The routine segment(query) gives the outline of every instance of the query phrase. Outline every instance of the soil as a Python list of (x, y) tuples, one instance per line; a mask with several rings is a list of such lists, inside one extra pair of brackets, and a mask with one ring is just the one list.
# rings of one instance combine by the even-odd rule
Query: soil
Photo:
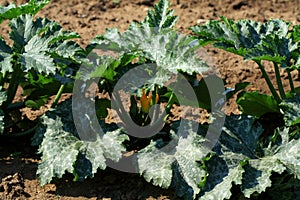
[[(35, 174), (40, 157), (36, 154), (37, 150), (29, 145), (30, 141), (25, 138), (12, 139), (6, 138), (0, 138), (0, 199), (38, 199), (42, 200), (55, 199), (69, 200), (90, 199), (116, 200), (121, 199), (178, 199), (175, 195), (173, 190), (164, 190), (147, 183), (140, 175), (123, 173), (110, 169), (98, 172), (93, 179), (89, 179), (82, 183), (76, 183), (72, 181), (72, 177), (67, 175), (59, 180), (55, 180), (51, 183), (41, 188)], [(53, 0), (37, 15), (58, 21), (66, 30), (78, 32), (83, 37), (77, 41), (84, 47), (98, 34), (103, 34), (106, 28), (118, 27), (120, 31), (125, 30), (132, 21), (141, 21), (146, 15), (148, 9), (152, 9), (153, 4), (158, 1), (148, 0), (138, 0), (134, 1), (126, 0)], [(247, 0), (222, 0), (218, 1), (200, 0), (171, 0), (171, 7), (175, 10), (175, 14), (180, 17), (176, 27), (181, 33), (188, 33), (187, 28), (221, 16), (225, 16), (234, 19), (248, 18), (257, 20), (262, 22), (271, 18), (280, 18), (298, 24), (300, 23), (300, 0), (269, 0), (265, 1)], [(237, 82), (247, 81), (253, 84), (247, 89), (269, 94), (269, 90), (257, 66), (251, 62), (245, 62), (237, 56), (212, 48), (204, 49), (206, 55), (204, 59), (209, 58), (210, 64), (216, 66), (222, 78), (226, 80), (228, 86), (233, 86)], [(239, 112), (233, 99), (228, 102), (226, 114)], [(6, 21), (0, 28), (0, 34), (7, 38)], [(266, 68), (273, 81), (275, 79), (274, 70), (270, 67)], [(0, 5), (6, 5), (12, 1), (0, 0)], [(285, 78), (284, 85), (288, 90), (287, 77), (283, 74)], [(300, 81), (296, 81), (296, 86), (300, 85)], [(295, 80), (298, 74), (293, 74)], [(17, 3), (25, 2), (17, 0)]]

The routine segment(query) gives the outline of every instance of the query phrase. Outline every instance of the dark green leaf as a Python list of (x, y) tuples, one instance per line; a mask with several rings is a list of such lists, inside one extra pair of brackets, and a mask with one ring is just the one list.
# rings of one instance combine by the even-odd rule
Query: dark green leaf
[(73, 165), (75, 162), (79, 153), (79, 148), (83, 145), (82, 142), (71, 133), (63, 131), (61, 128), (63, 125), (60, 119), (58, 118), (54, 120), (50, 118), (44, 118), (44, 123), (47, 124), (47, 128), (44, 139), (39, 149), (39, 153), (43, 153), (41, 158), (42, 160), (38, 167), (37, 174), (41, 185), (45, 185), (51, 181), (53, 177), (61, 178), (65, 172), (73, 173), (74, 168)]
[(235, 86), (233, 90), (230, 90), (230, 88), (226, 89), (229, 91), (226, 93), (226, 98), (227, 100), (231, 98), (236, 94), (247, 87), (248, 86), (250, 85), (250, 82), (241, 82), (243, 83), (239, 83), (235, 84)]
[(202, 60), (201, 60), (196, 57), (195, 51), (195, 47), (191, 47), (189, 44), (193, 41), (193, 38), (181, 35), (172, 30), (164, 31), (160, 33), (155, 33), (151, 28), (132, 26), (130, 29), (122, 34), (117, 33), (113, 31), (107, 32), (104, 37), (106, 39), (98, 42), (99, 46), (104, 49), (113, 47), (115, 49), (108, 49), (117, 52), (121, 50), (125, 52), (134, 52), (139, 54), (151, 62), (156, 64), (156, 75), (150, 82), (153, 84), (161, 84), (169, 79), (171, 74), (181, 72), (185, 72), (190, 75), (194, 73), (201, 73), (209, 68)]
[(284, 119), (287, 126), (291, 126), (300, 123), (300, 95), (296, 95), (295, 97), (289, 99), (285, 99), (281, 104), (280, 102), (280, 107), (282, 108), (284, 115)]
[[(221, 21), (211, 21), (204, 25), (191, 28), (198, 36), (199, 40), (204, 44), (212, 42), (219, 48), (224, 49), (230, 52), (243, 56), (246, 60), (250, 60), (250, 59), (258, 61), (263, 60), (273, 61), (280, 64), (284, 67), (288, 66), (291, 58), (291, 52), (295, 50), (297, 47), (296, 41), (289, 38), (289, 28), (291, 24), (284, 21), (276, 19), (261, 23), (251, 20), (245, 19), (239, 20), (235, 22), (225, 17), (221, 17)], [(293, 34), (297, 39), (297, 30)]]
[(246, 61), (247, 60), (252, 60), (259, 61), (264, 60), (271, 61), (276, 63), (281, 64), (281, 67), (285, 67), (288, 66), (291, 58), (291, 52), (295, 50), (297, 47), (297, 45), (293, 43), (291, 39), (283, 38), (281, 38), (277, 35), (268, 35), (262, 39), (260, 43), (253, 48), (248, 50), (248, 51), (245, 56)]
[(23, 4), (19, 6), (14, 5), (16, 4), (10, 3), (8, 6), (4, 7), (0, 6), (0, 22), (1, 24), (4, 20), (8, 19), (10, 20), (16, 18), (21, 15), (24, 14), (35, 14), (39, 11), (46, 5), (51, 1), (49, 0), (31, 0), (27, 3)]
[[(214, 148), (216, 155), (206, 162), (206, 167), (209, 174), (206, 183), (203, 188), (200, 198), (207, 199), (219, 199), (230, 198), (232, 194), (230, 192), (233, 182), (237, 185), (241, 185), (241, 190), (246, 198), (252, 198), (252, 194), (259, 194), (266, 191), (273, 184), (271, 176), (275, 173), (280, 174), (286, 172), (299, 178), (300, 172), (299, 154), (300, 148), (300, 144), (299, 140), (289, 140), (289, 130), (285, 129), (281, 130), (277, 129), (280, 142), (275, 144), (270, 143), (265, 149), (261, 145), (260, 137), (263, 132), (262, 128), (256, 121), (254, 117), (246, 116), (231, 116), (226, 119), (224, 127), (218, 143)], [(239, 168), (239, 176), (231, 176), (232, 170), (237, 170)], [(262, 153), (258, 153), (260, 148), (263, 148)]]
[(158, 4), (154, 5), (154, 10), (150, 10), (149, 9), (148, 14), (144, 22), (144, 23), (148, 23), (150, 27), (157, 28), (159, 32), (162, 29), (169, 28), (173, 28), (178, 19), (178, 17), (177, 16), (173, 16), (174, 10), (169, 10), (170, 4), (171, 3), (167, 0), (159, 0)]
[(46, 97), (43, 98), (43, 97), (40, 98), (34, 101), (33, 100), (29, 100), (25, 101), (26, 108), (27, 107), (37, 110), (40, 109), (41, 106), (45, 105), (46, 101), (47, 103), (48, 98)]
[(269, 112), (273, 112), (280, 113), (280, 111), (277, 103), (272, 96), (261, 94), (257, 92), (243, 92), (238, 95), (237, 101), (236, 101), (239, 106), (240, 110), (245, 114), (253, 115), (257, 117), (259, 117)]
[(280, 161), (275, 158), (270, 157), (266, 157), (260, 159), (250, 160), (250, 165), (245, 166), (245, 172), (243, 177), (242, 192), (244, 193), (245, 197), (250, 198), (252, 194), (256, 192), (260, 194), (260, 193), (265, 192), (267, 188), (272, 186), (272, 182), (270, 178), (272, 174), (272, 173), (276, 172), (280, 174), (286, 169), (282, 164)]
[(111, 104), (110, 100), (106, 99), (99, 99), (97, 100), (96, 100), (95, 104), (97, 117), (100, 119), (105, 119), (107, 117), (108, 113), (108, 109), (111, 108)]
[(70, 59), (71, 62), (81, 63), (81, 58), (85, 57), (84, 56), (84, 51), (77, 45), (73, 42), (65, 40), (76, 38), (80, 37), (77, 35), (79, 34), (63, 31), (61, 26), (60, 26), (55, 22), (47, 19), (37, 18), (34, 22), (33, 15), (21, 15), (21, 16), (11, 21), (10, 26), (12, 30), (10, 33), (10, 37), (14, 42), (13, 47), (13, 51), (20, 54), (20, 62), (24, 71), (32, 69), (40, 73), (50, 74), (54, 74), (57, 68), (54, 62), (54, 58)]
[(11, 72), (13, 71), (12, 66), (12, 52), (11, 48), (7, 45), (3, 39), (1, 37), (0, 42), (0, 61), (1, 73), (7, 72)]
[(223, 152), (228, 152), (243, 155), (249, 158), (256, 158), (256, 150), (258, 143), (259, 138), (263, 132), (263, 129), (261, 125), (257, 123), (255, 118), (251, 116), (244, 115), (238, 116), (240, 115), (233, 115), (226, 118), (225, 124), (223, 128), (223, 131), (219, 139), (222, 146)]
[[(36, 141), (40, 140), (42, 134), (43, 139), (38, 152), (42, 154), (42, 162), (39, 164), (37, 174), (41, 184), (42, 185), (50, 182), (53, 177), (60, 177), (67, 172), (73, 173), (75, 177), (74, 180), (82, 180), (89, 176), (91, 178), (98, 168), (105, 169), (106, 165), (106, 160), (109, 159), (116, 162), (122, 157), (122, 152), (125, 151), (125, 147), (121, 144), (126, 140), (128, 140), (128, 136), (123, 134), (122, 133), (121, 129), (116, 128), (112, 131), (104, 131), (105, 133), (102, 138), (95, 132), (95, 140), (91, 141), (85, 141), (80, 139), (76, 130), (72, 116), (70, 114), (72, 106), (71, 105), (71, 101), (69, 100), (58, 106), (59, 112), (54, 110), (48, 111), (42, 118), (43, 120), (41, 125), (37, 130), (43, 132), (37, 132), (35, 137)], [(87, 163), (86, 167), (81, 163)], [(63, 117), (66, 113), (68, 117)], [(90, 126), (90, 124), (86, 124), (86, 126)], [(61, 105), (64, 108), (59, 108)]]
[[(138, 153), (138, 157), (139, 171), (145, 178), (148, 182), (152, 181), (153, 184), (164, 188), (168, 188), (171, 184), (173, 178), (178, 179), (178, 176), (181, 177), (184, 182), (190, 189), (182, 193), (182, 195), (187, 196), (195, 198), (196, 194), (200, 192), (198, 185), (206, 175), (205, 169), (203, 170), (198, 162), (202, 160), (207, 154), (208, 150), (204, 148), (201, 144), (205, 140), (195, 132), (194, 133), (190, 123), (189, 123), (183, 130), (187, 131), (187, 136), (181, 136), (179, 137), (173, 133), (174, 138), (172, 139), (176, 141), (176, 147), (171, 148), (166, 152), (158, 147), (161, 141), (152, 141), (150, 145), (149, 145)], [(179, 170), (175, 169), (179, 168)]]
[[(231, 196), (232, 195), (231, 190), (233, 184), (239, 185), (242, 183), (242, 179), (244, 171), (245, 171), (241, 165), (237, 165), (237, 166), (229, 170), (227, 174), (220, 183), (216, 185), (213, 189), (205, 193), (203, 193), (205, 194), (198, 199), (203, 200), (218, 200), (229, 199)], [(220, 172), (220, 169), (216, 169)]]
[(293, 27), (292, 36), (293, 41), (296, 42), (300, 42), (300, 25), (297, 25)]

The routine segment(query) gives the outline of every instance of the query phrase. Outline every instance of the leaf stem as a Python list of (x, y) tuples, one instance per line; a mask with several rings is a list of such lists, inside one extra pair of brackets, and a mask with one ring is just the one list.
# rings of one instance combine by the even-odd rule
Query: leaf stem
[(65, 87), (65, 84), (62, 84), (59, 89), (51, 106), (51, 108), (53, 108), (57, 105), (60, 98), (62, 94)]
[(282, 81), (280, 75), (280, 73), (279, 68), (277, 63), (273, 62), (275, 72), (277, 84), (281, 98), (284, 99), (286, 99), (286, 97), (283, 86)]
[(172, 92), (168, 101), (166, 109), (166, 114), (168, 115), (174, 103), (175, 99), (174, 93)]
[(261, 61), (255, 61), (258, 65), (263, 75), (263, 77), (264, 77), (271, 92), (274, 98), (278, 104), (282, 101), (281, 100), (272, 83), (266, 71), (265, 70), (264, 66), (261, 63)]
[(5, 83), (6, 73), (7, 72), (4, 72), (0, 74), (0, 87), (3, 87)]
[(14, 63), (14, 67), (13, 68), (14, 70), (11, 77), (7, 91), (7, 99), (4, 106), (5, 109), (12, 103), (17, 91), (20, 79), (22, 72), (19, 65), (16, 63)]
[(285, 70), (287, 71), (289, 83), (290, 83), (290, 88), (292, 93), (295, 93), (295, 89), (293, 81), (291, 74), (291, 73), (290, 69)]

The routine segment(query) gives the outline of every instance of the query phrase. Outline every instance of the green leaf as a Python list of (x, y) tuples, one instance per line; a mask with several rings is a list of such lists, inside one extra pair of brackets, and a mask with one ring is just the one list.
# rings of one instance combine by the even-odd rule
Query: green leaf
[(298, 42), (300, 41), (300, 25), (297, 25), (293, 27), (292, 36), (293, 41)]
[(131, 54), (145, 62), (143, 64), (151, 63), (158, 66), (153, 71), (152, 79), (148, 80), (151, 85), (156, 84), (160, 85), (169, 80), (171, 75), (183, 72), (191, 75), (195, 73), (201, 73), (209, 68), (201, 59), (196, 56), (195, 50), (199, 48), (198, 44), (193, 45), (195, 42), (193, 37), (181, 35), (178, 31), (171, 29), (176, 20), (170, 16), (174, 13), (171, 11), (167, 11), (170, 3), (166, 0), (161, 0), (155, 8), (155, 12), (150, 10), (144, 22), (138, 23), (132, 23), (126, 32), (121, 33), (116, 29), (108, 29), (104, 35), (95, 37), (87, 48), (89, 53), (94, 47), (104, 51), (112, 51), (119, 54), (119, 56)]
[(154, 10), (150, 10), (149, 9), (148, 14), (144, 22), (144, 23), (148, 23), (150, 27), (153, 27), (158, 28), (158, 31), (162, 30), (160, 29), (172, 28), (174, 27), (176, 22), (177, 22), (178, 18), (177, 16), (173, 16), (174, 10), (169, 10), (170, 4), (171, 3), (167, 0), (159, 0), (158, 4), (154, 5)]
[(49, 56), (40, 52), (33, 52), (29, 51), (25, 53), (24, 53), (21, 58), (20, 61), (21, 64), (26, 67), (24, 70), (25, 71), (32, 69), (36, 70), (38, 73), (42, 73), (44, 72), (47, 74), (54, 74), (56, 70), (56, 66), (54, 64), (54, 60)]
[(243, 92), (238, 95), (237, 101), (236, 101), (239, 106), (240, 110), (245, 114), (253, 115), (257, 117), (259, 117), (266, 113), (272, 112), (279, 113), (280, 113), (280, 111), (277, 103), (272, 96), (261, 94), (257, 92)]
[(176, 184), (177, 189), (180, 196), (184, 196), (190, 198), (194, 198), (200, 191), (198, 184), (203, 180), (206, 175), (206, 171), (202, 169), (199, 163), (208, 153), (209, 151), (200, 145), (205, 141), (202, 137), (193, 131), (191, 123), (188, 122), (187, 126), (183, 129), (187, 131), (186, 136), (177, 136), (172, 130), (173, 138), (173, 142), (177, 143), (176, 147), (169, 147), (170, 151), (167, 152), (159, 148), (162, 142), (161, 140), (153, 141), (145, 148), (138, 153), (138, 161), (140, 174), (143, 175), (148, 182), (152, 181), (153, 184), (165, 188), (170, 187), (172, 182), (181, 177), (183, 185), (187, 185), (183, 193), (181, 188)]
[(263, 157), (265, 158), (251, 160), (249, 161), (249, 165), (245, 167), (245, 172), (243, 176), (242, 192), (244, 193), (245, 197), (250, 198), (252, 194), (256, 193), (256, 192), (260, 194), (260, 193), (265, 192), (267, 188), (272, 186), (272, 182), (270, 178), (272, 174), (272, 173), (276, 172), (280, 174), (285, 171), (286, 168), (284, 167), (280, 161), (273, 157)]
[(116, 59), (110, 56), (103, 56), (99, 57), (96, 53), (92, 52), (91, 51), (87, 60), (84, 60), (79, 70), (76, 75), (76, 79), (79, 79), (86, 82), (87, 81), (91, 80), (100, 79), (99, 83), (100, 87), (102, 85), (107, 85), (107, 84), (111, 85), (114, 80), (118, 80), (118, 78), (116, 78), (117, 73), (116, 70), (117, 67), (126, 67), (122, 65), (121, 66), (123, 56), (119, 57), (121, 58)]
[[(85, 53), (83, 49), (76, 43), (72, 41), (61, 40), (64, 42), (60, 42), (58, 39), (58, 43), (55, 44), (50, 46), (50, 50), (49, 50), (51, 53), (53, 58), (59, 58), (68, 60), (74, 63), (78, 63), (81, 64), (85, 58)], [(71, 39), (80, 37), (78, 35), (74, 33), (70, 33), (71, 37), (63, 38), (66, 39)]]
[[(274, 184), (274, 179), (271, 178), (273, 174), (282, 174), (285, 172), (299, 179), (300, 165), (299, 153), (300, 149), (300, 140), (289, 140), (289, 128), (281, 130), (277, 128), (277, 142), (273, 141), (266, 145), (262, 145), (260, 137), (263, 131), (262, 127), (256, 122), (254, 117), (246, 116), (231, 116), (226, 119), (223, 131), (216, 146), (214, 148), (215, 155), (205, 163), (208, 171), (208, 176), (206, 182), (200, 195), (200, 199), (227, 199), (231, 197), (231, 192), (232, 182), (241, 187), (241, 190), (246, 198), (252, 198), (254, 194), (259, 194), (264, 192)], [(239, 176), (230, 176), (234, 171), (240, 173)]]
[(300, 179), (300, 155), (299, 157), (300, 149), (300, 141), (298, 140), (293, 140), (288, 143), (284, 145), (281, 146), (277, 154), (274, 155), (274, 157), (278, 159), (288, 170), (289, 172), (293, 174), (299, 179)]
[(223, 128), (223, 131), (219, 139), (221, 144), (223, 153), (229, 152), (246, 156), (249, 158), (256, 158), (256, 150), (258, 143), (259, 138), (263, 132), (263, 128), (256, 120), (253, 116), (243, 115), (233, 115), (226, 118), (225, 124)]
[(231, 190), (233, 183), (237, 185), (239, 185), (242, 183), (242, 179), (244, 171), (245, 171), (241, 165), (237, 165), (237, 166), (229, 170), (229, 171), (226, 177), (223, 178), (222, 182), (218, 184), (211, 190), (207, 192), (202, 196), (198, 199), (203, 200), (218, 200), (229, 199), (231, 196), (232, 195)]
[(235, 86), (233, 90), (230, 90), (230, 88), (226, 89), (229, 91), (226, 93), (226, 98), (227, 100), (231, 98), (236, 94), (247, 87), (248, 86), (250, 85), (250, 82), (243, 82), (235, 84)]
[(281, 38), (277, 35), (268, 35), (262, 39), (260, 43), (253, 48), (248, 50), (245, 56), (246, 61), (247, 60), (252, 60), (259, 61), (264, 60), (271, 61), (276, 63), (281, 64), (281, 67), (287, 67), (289, 64), (291, 57), (291, 52), (295, 50), (297, 48), (297, 44), (292, 43), (292, 40), (290, 39), (285, 38)]
[(13, 71), (12, 67), (12, 63), (11, 63), (13, 59), (12, 58), (12, 51), (11, 49), (1, 37), (0, 40), (0, 61), (1, 73), (3, 73), (7, 71), (11, 72)]
[(206, 183), (203, 187), (203, 191), (201, 192), (200, 199), (228, 199), (232, 196), (231, 190), (233, 183), (236, 185), (243, 185), (243, 177), (246, 172), (246, 168), (249, 164), (249, 160), (256, 160), (257, 156), (256, 149), (259, 147), (258, 142), (263, 130), (262, 126), (258, 124), (253, 116), (248, 116), (244, 115), (238, 116), (233, 115), (226, 118), (224, 126), (218, 142), (215, 146), (213, 150), (215, 154), (206, 164), (208, 175)]
[(97, 42), (99, 49), (110, 50), (117, 52), (128, 52), (135, 53), (148, 60), (151, 63), (157, 64), (156, 69), (152, 74), (156, 74), (155, 78), (149, 80), (150, 83), (155, 84), (161, 84), (169, 80), (171, 74), (176, 74), (180, 72), (184, 72), (190, 75), (194, 73), (201, 73), (209, 68), (202, 60), (201, 60), (196, 57), (195, 51), (196, 47), (192, 47), (189, 45), (194, 39), (190, 37), (181, 35), (177, 32), (172, 30), (163, 30), (162, 32), (156, 33), (153, 29), (143, 26), (140, 27), (132, 25), (130, 29), (121, 34), (114, 30), (107, 31), (105, 35), (100, 40), (94, 41), (95, 46)]
[(0, 6), (0, 23), (1, 23), (5, 20), (9, 19), (10, 20), (18, 17), (19, 16), (23, 14), (32, 14), (34, 15), (39, 11), (46, 5), (51, 1), (49, 0), (31, 0), (27, 3), (23, 4), (19, 6), (14, 5), (16, 4), (11, 3), (7, 6), (6, 7)]
[(41, 98), (39, 99), (35, 100), (37, 101), (30, 100), (26, 100), (25, 103), (26, 107), (27, 107), (37, 110), (47, 102), (48, 98)]
[(73, 173), (74, 169), (73, 164), (76, 160), (79, 152), (79, 148), (82, 146), (82, 142), (81, 142), (71, 133), (62, 130), (61, 128), (63, 125), (59, 118), (55, 120), (48, 118), (44, 118), (43, 124), (47, 124), (47, 128), (44, 139), (39, 149), (39, 153), (43, 153), (41, 157), (42, 161), (38, 166), (37, 175), (41, 185), (45, 185), (51, 181), (53, 177), (61, 178), (65, 172)]
[[(138, 158), (139, 168), (140, 174), (144, 177), (146, 181), (151, 182), (151, 180), (154, 185), (164, 188), (168, 188), (171, 184), (172, 178), (172, 167), (171, 163), (175, 162), (174, 161), (174, 157), (158, 150), (156, 146), (158, 141), (154, 142), (153, 140), (149, 145), (139, 152)], [(148, 165), (151, 163), (157, 163), (154, 165)]]
[(16, 19), (13, 19), (10, 24), (11, 30), (10, 34), (10, 38), (14, 41), (13, 47), (13, 51), (19, 54), (20, 59), (19, 60), (21, 64), (24, 71), (29, 71), (27, 70), (33, 69), (40, 73), (50, 74), (54, 74), (56, 71), (56, 67), (54, 58), (60, 58), (69, 59), (70, 61), (79, 63), (84, 54), (83, 50), (77, 45), (73, 42), (67, 40), (80, 37), (77, 35), (79, 34), (63, 31), (61, 26), (60, 26), (55, 22), (47, 19), (37, 18), (34, 22), (33, 15), (22, 15)]
[[(236, 22), (225, 17), (221, 17), (221, 21), (211, 21), (204, 25), (191, 28), (193, 32), (197, 34), (200, 41), (202, 44), (213, 43), (217, 47), (242, 56), (247, 60), (253, 60), (257, 61), (264, 60), (273, 61), (280, 64), (284, 67), (288, 66), (291, 58), (291, 53), (297, 48), (297, 44), (295, 40), (290, 39), (289, 34), (289, 28), (291, 24), (282, 20), (274, 19), (268, 21), (264, 23), (260, 23), (252, 20), (244, 19), (236, 21)], [(294, 32), (294, 38), (297, 38), (297, 32)]]
[(98, 99), (100, 100), (96, 100), (95, 105), (97, 117), (100, 119), (105, 119), (107, 117), (108, 113), (108, 109), (111, 108), (111, 101), (107, 99)]
[(283, 100), (283, 102), (281, 102), (279, 106), (282, 108), (284, 115), (285, 124), (288, 126), (293, 126), (291, 125), (299, 124), (300, 122), (300, 95), (295, 95), (295, 97), (288, 99)]
[(197, 34), (200, 40), (204, 43), (208, 41), (214, 42), (217, 47), (239, 55), (244, 56), (247, 48), (252, 48), (261, 41), (261, 37), (260, 39), (261, 33), (260, 35), (261, 24), (251, 20), (240, 20), (236, 22), (225, 17), (222, 17), (220, 21), (210, 21), (206, 24), (202, 26), (199, 26), (191, 28), (193, 32)]
[(58, 106), (58, 111), (52, 110), (46, 112), (42, 119), (41, 126), (37, 127), (37, 132), (34, 139), (34, 144), (38, 143), (43, 137), (39, 150), (42, 155), (41, 158), (42, 160), (38, 167), (37, 175), (41, 185), (47, 184), (55, 177), (60, 177), (67, 172), (74, 174), (74, 180), (83, 180), (88, 177), (92, 177), (99, 167), (101, 169), (106, 169), (106, 160), (109, 159), (116, 162), (122, 157), (122, 152), (125, 151), (125, 147), (121, 144), (126, 140), (128, 140), (128, 136), (123, 134), (121, 129), (113, 128), (114, 130), (104, 130), (105, 133), (102, 138), (98, 133), (91, 133), (86, 130), (88, 134), (94, 134), (93, 140), (89, 141), (82, 140), (80, 139), (76, 130), (72, 116), (70, 114), (72, 106), (70, 100), (69, 100)]

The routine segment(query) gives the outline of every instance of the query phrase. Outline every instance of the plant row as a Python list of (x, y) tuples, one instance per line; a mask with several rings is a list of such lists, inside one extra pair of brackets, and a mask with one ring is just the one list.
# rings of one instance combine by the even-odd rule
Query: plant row
[[(99, 170), (118, 165), (126, 152), (136, 152), (129, 158), (134, 170), (154, 185), (164, 188), (174, 188), (178, 196), (187, 199), (221, 199), (239, 198), (294, 199), (300, 195), (300, 142), (299, 138), (300, 104), (299, 88), (295, 87), (292, 73), (300, 68), (300, 26), (278, 19), (273, 19), (263, 23), (247, 19), (234, 21), (225, 17), (190, 28), (192, 35), (181, 34), (174, 28), (178, 19), (167, 0), (160, 0), (142, 21), (131, 23), (128, 29), (121, 33), (115, 28), (106, 30), (106, 34), (95, 37), (86, 48), (82, 48), (73, 39), (80, 38), (79, 34), (63, 30), (59, 24), (46, 18), (37, 18), (33, 16), (47, 4), (50, 0), (31, 0), (27, 3), (19, 6), (11, 4), (6, 7), (0, 7), (0, 21), (9, 20), (9, 42), (0, 37), (0, 133), (2, 138), (23, 136), (32, 138), (32, 145), (38, 146), (42, 161), (38, 164), (37, 176), (42, 186), (49, 183), (55, 178), (60, 178), (67, 173), (74, 174), (74, 181), (82, 181), (93, 176)], [(246, 91), (247, 86), (252, 83), (238, 82), (233, 89), (225, 87), (222, 79), (216, 75), (207, 75), (200, 79), (196, 77), (210, 69), (209, 65), (198, 57), (196, 51), (207, 44), (240, 56), (246, 61), (252, 60), (259, 68), (272, 95)], [(183, 118), (170, 122), (173, 105), (205, 109), (210, 115), (210, 122), (201, 124)], [(35, 120), (28, 119), (22, 112), (23, 108), (37, 109), (47, 104), (51, 96), (55, 97), (50, 110)], [(227, 100), (237, 94), (237, 103), (242, 114), (226, 116), (221, 111)], [(123, 124), (105, 122), (110, 110), (115, 110)], [(266, 70), (266, 63), (270, 63), (274, 69), (276, 80), (271, 80)], [(281, 70), (288, 75), (289, 88), (283, 88)], [(58, 104), (62, 93), (73, 93), (72, 98)], [(21, 89), (23, 97), (22, 101), (15, 101), (16, 93)], [(123, 105), (122, 92), (128, 94), (128, 105)], [(274, 122), (272, 127), (265, 119)], [(162, 112), (158, 105), (165, 106)]]

